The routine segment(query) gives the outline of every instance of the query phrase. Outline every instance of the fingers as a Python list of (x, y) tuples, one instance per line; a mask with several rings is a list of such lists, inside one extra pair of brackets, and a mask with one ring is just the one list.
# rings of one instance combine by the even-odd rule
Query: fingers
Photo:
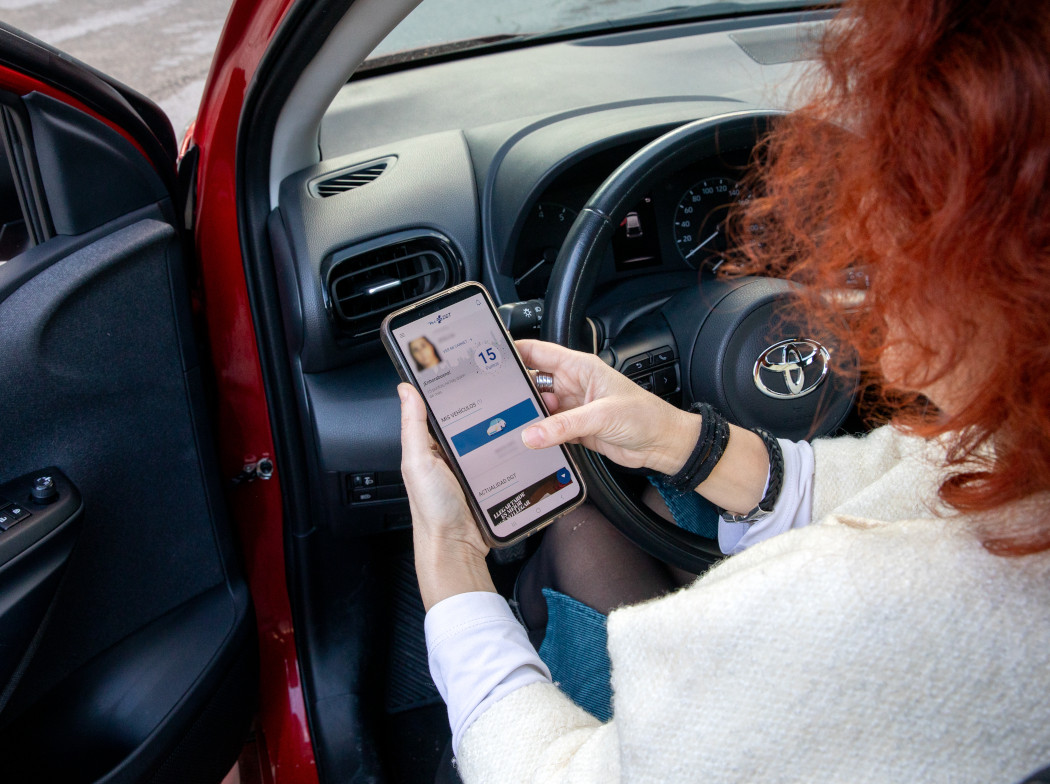
[(431, 448), (432, 440), (428, 428), (425, 405), (415, 388), (405, 382), (398, 385), (398, 393), (401, 400), (401, 426), (402, 460), (403, 464), (421, 466), (432, 456)]
[(560, 369), (564, 369), (570, 363), (578, 360), (580, 354), (557, 344), (543, 341), (529, 339), (515, 340), (515, 344), (526, 366), (543, 370), (550, 373), (557, 373)]
[(522, 433), (522, 440), (528, 448), (538, 449), (572, 442), (588, 436), (596, 435), (602, 428), (598, 402), (552, 415), (541, 422), (525, 429)]

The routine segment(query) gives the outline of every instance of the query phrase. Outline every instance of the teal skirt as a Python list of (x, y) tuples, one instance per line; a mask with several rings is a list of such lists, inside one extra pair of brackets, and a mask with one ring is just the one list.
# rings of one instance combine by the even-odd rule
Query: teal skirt
[[(539, 650), (540, 657), (549, 668), (554, 681), (564, 693), (578, 705), (603, 722), (612, 718), (610, 666), (607, 641), (607, 616), (560, 592), (545, 587), (543, 593), (548, 607), (548, 620), (544, 639)], [(656, 481), (651, 480), (660, 492), (676, 523), (686, 530), (711, 539), (717, 538), (718, 514), (714, 506), (693, 492), (681, 493)]]

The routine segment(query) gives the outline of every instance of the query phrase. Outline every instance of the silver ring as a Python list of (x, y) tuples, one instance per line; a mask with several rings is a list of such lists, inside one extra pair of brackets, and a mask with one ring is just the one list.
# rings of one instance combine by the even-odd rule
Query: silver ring
[(539, 392), (553, 392), (554, 382), (552, 374), (546, 372), (535, 370), (530, 370), (529, 372), (533, 379)]

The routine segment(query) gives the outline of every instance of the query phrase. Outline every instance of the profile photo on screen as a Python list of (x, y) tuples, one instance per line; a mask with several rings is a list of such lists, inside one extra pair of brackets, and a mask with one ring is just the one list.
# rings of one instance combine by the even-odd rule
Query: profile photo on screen
[(426, 336), (420, 336), (410, 341), (408, 347), (416, 366), (417, 371), (422, 371), (435, 367), (441, 363), (441, 356), (432, 342)]

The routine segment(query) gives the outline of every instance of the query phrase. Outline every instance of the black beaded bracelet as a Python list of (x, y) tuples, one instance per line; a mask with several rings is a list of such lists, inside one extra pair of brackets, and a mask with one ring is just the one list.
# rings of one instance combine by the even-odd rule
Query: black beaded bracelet
[(690, 455), (681, 469), (672, 476), (664, 475), (664, 482), (680, 492), (688, 492), (693, 490), (708, 478), (725, 451), (729, 438), (729, 422), (709, 404), (700, 402), (693, 405), (690, 411), (701, 415), (701, 430), (697, 441)]

